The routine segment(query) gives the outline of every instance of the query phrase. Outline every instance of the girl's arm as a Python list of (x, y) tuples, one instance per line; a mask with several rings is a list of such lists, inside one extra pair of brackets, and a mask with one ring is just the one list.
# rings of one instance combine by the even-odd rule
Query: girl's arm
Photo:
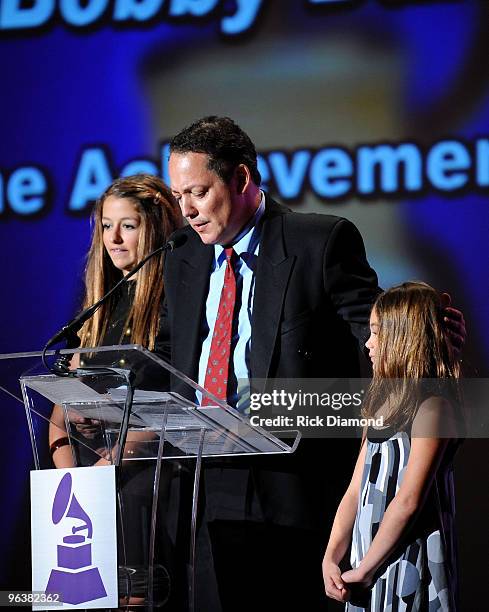
[(450, 439), (432, 437), (442, 430), (446, 435), (451, 427), (447, 425), (453, 418), (453, 411), (447, 401), (439, 397), (432, 397), (421, 404), (413, 424), (410, 455), (401, 486), (386, 510), (378, 531), (367, 553), (358, 567), (342, 574), (342, 579), (346, 584), (357, 583), (365, 587), (370, 585), (377, 570), (396, 546), (408, 525), (422, 507), (448, 443)]
[[(56, 404), (53, 408), (50, 419), (49, 426), (49, 444), (52, 460), (56, 468), (70, 468), (74, 467), (73, 455), (66, 428), (64, 412), (61, 406)], [(77, 429), (80, 434), (89, 437), (94, 435), (99, 429), (98, 425), (89, 419), (71, 414), (70, 419)], [(69, 367), (73, 370), (79, 367), (80, 361), (80, 354), (78, 353), (73, 356)], [(109, 465), (110, 463), (105, 458), (101, 458), (93, 465)]]
[[(68, 443), (68, 437), (66, 429), (63, 410), (61, 406), (56, 404), (53, 408), (50, 419), (49, 426), (49, 445), (53, 462), (56, 468), (69, 468), (74, 467), (73, 458), (70, 444)], [(75, 354), (72, 359), (70, 365), (71, 369), (76, 369), (79, 365), (79, 354)]]
[[(49, 445), (53, 462), (56, 468), (70, 468), (74, 467), (73, 456), (66, 429), (63, 408), (59, 405), (54, 405), (51, 415), (49, 425)], [(154, 433), (145, 431), (141, 432), (129, 431), (127, 437), (124, 456), (139, 452), (143, 443), (154, 442), (157, 438)], [(80, 435), (89, 437), (99, 431), (99, 424), (90, 419), (86, 419), (75, 414), (71, 414), (70, 419), (75, 425)], [(111, 465), (117, 453), (117, 446), (115, 446), (110, 453), (102, 448), (95, 451), (101, 456), (92, 466), (104, 466)], [(80, 358), (79, 354), (75, 354), (72, 359), (70, 365), (71, 369), (75, 369), (79, 367)]]
[(349, 546), (357, 508), (365, 459), (366, 449), (365, 439), (364, 437), (356, 463), (351, 481), (338, 507), (322, 565), (325, 590), (328, 597), (341, 601), (347, 601), (348, 591), (341, 577), (341, 572), (339, 565)]

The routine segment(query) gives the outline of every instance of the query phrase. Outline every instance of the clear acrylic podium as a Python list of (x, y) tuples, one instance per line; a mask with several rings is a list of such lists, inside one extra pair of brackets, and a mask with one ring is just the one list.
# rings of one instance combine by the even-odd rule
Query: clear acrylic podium
[[(117, 487), (119, 594), (120, 607), (164, 608), (169, 599), (184, 597), (189, 611), (194, 609), (197, 514), (202, 458), (211, 457), (293, 453), (301, 436), (296, 432), (269, 432), (252, 425), (247, 417), (208, 393), (200, 386), (153, 353), (137, 345), (89, 348), (47, 352), (49, 361), (62, 354), (75, 355), (72, 364), (79, 366), (66, 377), (47, 372), (41, 361), (41, 352), (0, 355), (0, 394), (4, 407), (19, 410), (21, 403), (25, 409), (35, 469), (116, 465)], [(212, 405), (201, 407), (191, 400), (169, 391), (171, 377), (177, 380), (186, 397), (193, 397), (198, 392), (212, 401)]]

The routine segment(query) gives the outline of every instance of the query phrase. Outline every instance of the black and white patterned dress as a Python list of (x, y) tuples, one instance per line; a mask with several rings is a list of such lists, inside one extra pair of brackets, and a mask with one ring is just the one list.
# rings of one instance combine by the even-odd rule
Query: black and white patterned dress
[[(384, 612), (399, 611), (433, 612), (437, 611), (454, 612), (457, 608), (457, 581), (456, 548), (454, 524), (454, 500), (452, 460), (457, 444), (451, 442), (448, 446), (422, 509), (398, 546), (376, 574), (372, 587), (365, 593), (354, 595), (346, 607), (347, 612), (373, 611)], [(386, 509), (400, 487), (410, 454), (411, 442), (409, 432), (382, 432), (383, 438), (375, 437), (380, 433), (373, 429), (368, 429), (366, 455), (356, 519), (353, 530), (351, 557), (352, 568), (356, 568), (367, 552), (378, 530)]]

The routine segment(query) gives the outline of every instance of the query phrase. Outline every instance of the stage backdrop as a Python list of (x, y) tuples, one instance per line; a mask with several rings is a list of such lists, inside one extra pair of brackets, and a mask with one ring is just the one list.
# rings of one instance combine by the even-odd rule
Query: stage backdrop
[[(233, 0), (0, 0), (1, 74), (0, 219), (3, 277), (0, 352), (38, 349), (79, 307), (84, 259), (89, 240), (89, 214), (94, 201), (115, 176), (143, 171), (167, 176), (167, 140), (180, 129), (205, 114), (229, 115), (242, 125), (257, 145), (265, 189), (296, 211), (343, 215), (356, 223), (364, 237), (369, 258), (385, 287), (406, 279), (422, 279), (450, 293), (466, 315), (469, 337), (464, 362), (483, 376), (489, 369), (488, 209), (489, 169), (489, 3), (481, 0)], [(12, 559), (25, 557), (28, 544), (27, 475), (32, 463), (23, 411), (2, 415), (2, 576), (5, 587), (29, 588), (29, 567), (12, 569)], [(464, 609), (471, 610), (483, 586), (483, 545), (477, 531), (486, 532), (487, 500), (469, 476), (485, 447), (481, 444), (467, 447), (458, 462)]]

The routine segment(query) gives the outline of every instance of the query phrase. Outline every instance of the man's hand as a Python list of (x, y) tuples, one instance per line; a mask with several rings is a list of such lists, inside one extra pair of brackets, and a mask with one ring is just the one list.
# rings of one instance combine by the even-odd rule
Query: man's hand
[(451, 307), (451, 296), (447, 293), (442, 293), (441, 297), (444, 310), (444, 326), (451, 344), (454, 356), (458, 358), (462, 352), (466, 339), (466, 330), (464, 317), (462, 312), (455, 308)]
[(324, 559), (322, 567), (326, 595), (330, 598), (342, 602), (348, 601), (349, 593), (342, 579), (340, 567), (331, 561)]

